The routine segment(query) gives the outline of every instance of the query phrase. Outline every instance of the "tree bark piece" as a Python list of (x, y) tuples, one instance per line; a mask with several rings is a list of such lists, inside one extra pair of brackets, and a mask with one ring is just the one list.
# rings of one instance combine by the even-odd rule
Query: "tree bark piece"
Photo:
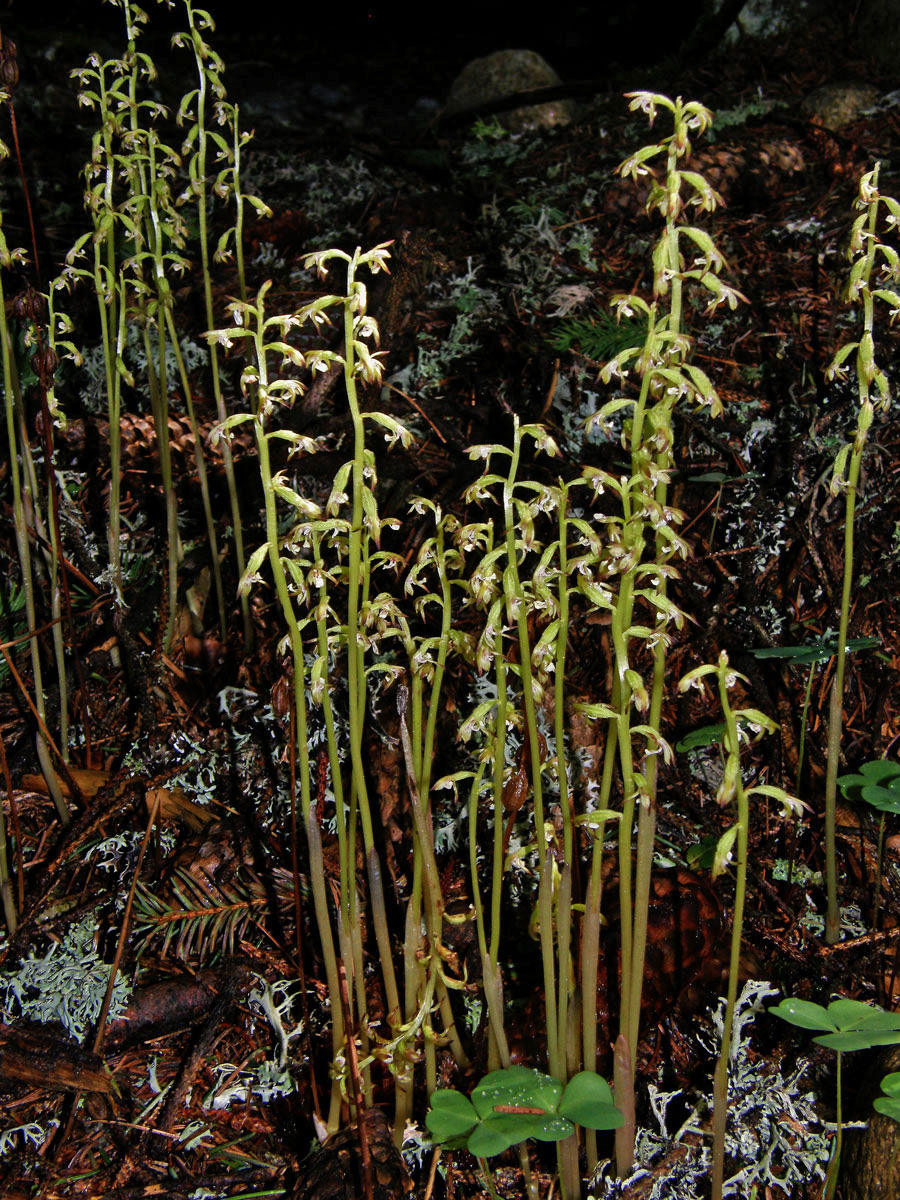
[(86, 1091), (109, 1094), (113, 1091), (111, 1076), (100, 1057), (82, 1049), (50, 1030), (17, 1024), (13, 1025), (0, 1025), (0, 1084), (17, 1083), (52, 1091)]

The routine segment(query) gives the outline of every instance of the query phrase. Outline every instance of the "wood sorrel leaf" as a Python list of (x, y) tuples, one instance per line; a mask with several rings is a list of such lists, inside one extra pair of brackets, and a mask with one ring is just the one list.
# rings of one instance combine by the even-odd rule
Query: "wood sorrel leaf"
[(431, 1107), (426, 1115), (426, 1126), (432, 1134), (435, 1141), (443, 1142), (452, 1139), (464, 1138), (478, 1122), (478, 1115), (469, 1099), (456, 1090), (450, 1089), (438, 1089), (431, 1095)]
[(844, 998), (831, 1002), (826, 1009), (820, 1005), (794, 998), (788, 998), (768, 1011), (801, 1028), (825, 1031), (814, 1039), (817, 1043), (838, 1051), (849, 1051), (900, 1042), (900, 1013), (889, 1013), (877, 1006), (860, 1001)]
[(624, 1117), (614, 1104), (610, 1086), (602, 1077), (593, 1072), (583, 1071), (573, 1076), (566, 1086), (558, 1110), (561, 1115), (584, 1127), (597, 1130), (619, 1128), (624, 1122)]
[(788, 998), (777, 1005), (769, 1008), (768, 1012), (794, 1025), (811, 1030), (823, 1030), (836, 1031), (837, 1027), (824, 1007), (815, 1003), (795, 998)]
[(466, 1146), (469, 1151), (478, 1158), (488, 1158), (504, 1152), (517, 1142), (515, 1138), (511, 1138), (501, 1129), (491, 1127), (484, 1122), (480, 1122), (467, 1139)]
[(845, 798), (852, 801), (864, 801), (880, 811), (900, 812), (900, 763), (882, 759), (866, 763), (861, 766), (859, 773), (840, 777), (837, 781)]
[(537, 1108), (554, 1114), (563, 1091), (562, 1083), (541, 1072), (522, 1066), (514, 1066), (489, 1073), (473, 1090), (472, 1101), (479, 1115), (484, 1118), (494, 1112), (497, 1105)]
[(873, 1105), (876, 1111), (895, 1120), (900, 1122), (900, 1073), (895, 1072), (884, 1077), (881, 1082), (881, 1088), (884, 1095), (875, 1099)]
[(501, 1136), (507, 1140), (507, 1147), (531, 1138), (544, 1141), (559, 1141), (575, 1132), (573, 1122), (556, 1114), (541, 1114), (525, 1112), (513, 1113), (496, 1113), (484, 1118), (479, 1127), (469, 1138), (467, 1145), (471, 1152), (476, 1153), (472, 1148), (473, 1137), (483, 1131), (492, 1136)]
[(851, 1051), (871, 1048), (875, 1046), (900, 1043), (900, 1031), (880, 1033), (866, 1030), (855, 1032), (850, 1031), (818, 1036), (813, 1039), (816, 1043), (838, 1051)]
[(900, 1013), (887, 1012), (878, 1006), (851, 999), (842, 998), (830, 1003), (828, 1007), (829, 1016), (834, 1020), (837, 1028), (841, 1030), (856, 1029), (891, 1030), (900, 1030)]

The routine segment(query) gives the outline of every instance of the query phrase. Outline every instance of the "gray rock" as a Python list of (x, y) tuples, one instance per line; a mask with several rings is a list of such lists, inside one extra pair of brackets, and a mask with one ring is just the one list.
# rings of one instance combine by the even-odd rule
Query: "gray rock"
[[(464, 67), (452, 85), (445, 109), (446, 116), (520, 92), (561, 83), (559, 77), (540, 55), (531, 50), (502, 50), (488, 56), (473, 60)], [(495, 114), (496, 119), (512, 132), (567, 124), (576, 117), (575, 105), (571, 101), (558, 100)]]
[[(808, 22), (810, 10), (815, 7), (806, 0), (794, 0), (789, 5), (780, 0), (746, 0), (737, 17), (727, 32), (724, 40), (726, 45), (733, 45), (744, 39), (784, 37), (794, 34)], [(722, 8), (724, 0), (715, 0), (716, 11)]]
[(872, 107), (880, 98), (880, 91), (872, 85), (855, 82), (830, 83), (820, 87), (805, 97), (800, 108), (807, 117), (817, 117), (827, 129), (837, 132), (859, 119), (864, 109)]

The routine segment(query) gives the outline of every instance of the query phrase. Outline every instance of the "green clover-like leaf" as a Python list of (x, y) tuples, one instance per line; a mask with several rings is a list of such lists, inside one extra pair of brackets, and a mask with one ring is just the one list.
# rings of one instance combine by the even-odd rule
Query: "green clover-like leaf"
[(586, 1128), (597, 1130), (619, 1128), (624, 1122), (624, 1117), (615, 1105), (609, 1084), (600, 1076), (593, 1072), (581, 1071), (572, 1077), (567, 1084), (558, 1107), (559, 1115)]
[(817, 1043), (840, 1052), (857, 1050), (900, 1042), (900, 1013), (889, 1013), (878, 1006), (847, 998), (832, 1001), (827, 1007), (795, 998), (788, 998), (768, 1011), (793, 1024), (806, 1029), (823, 1031), (814, 1039)]
[(844, 796), (851, 801), (864, 801), (880, 811), (900, 813), (900, 763), (883, 759), (869, 762), (862, 765), (858, 773), (840, 777), (838, 781)]
[(431, 1095), (431, 1107), (426, 1115), (426, 1126), (436, 1142), (457, 1141), (465, 1138), (478, 1123), (478, 1114), (469, 1099), (454, 1089), (438, 1089)]
[(492, 1072), (483, 1078), (473, 1091), (471, 1100), (482, 1119), (494, 1112), (497, 1106), (517, 1106), (527, 1108), (540, 1108), (549, 1113), (556, 1113), (559, 1100), (563, 1091), (562, 1084), (545, 1074), (533, 1069), (518, 1065)]
[(873, 1105), (876, 1111), (895, 1120), (900, 1122), (900, 1072), (894, 1072), (884, 1077), (881, 1082), (881, 1088), (884, 1095), (876, 1098)]

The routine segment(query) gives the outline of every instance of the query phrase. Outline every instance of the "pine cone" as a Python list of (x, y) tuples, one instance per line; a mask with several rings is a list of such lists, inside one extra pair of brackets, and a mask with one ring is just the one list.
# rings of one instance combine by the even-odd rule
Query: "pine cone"
[[(719, 945), (726, 928), (719, 898), (703, 878), (683, 868), (653, 871), (650, 890), (642, 1011), (654, 1021), (682, 1003), (694, 985), (718, 981), (722, 967)], [(604, 942), (605, 958), (601, 958), (598, 1000), (600, 1011), (609, 1011), (608, 981), (618, 978), (620, 972), (618, 926), (618, 878), (614, 876), (604, 884), (605, 908), (610, 926)]]
[[(363, 1179), (359, 1131), (354, 1123), (330, 1136), (302, 1171), (293, 1194), (293, 1200), (363, 1200), (366, 1194)], [(367, 1137), (371, 1172), (373, 1200), (398, 1200), (412, 1191), (412, 1183), (400, 1154), (393, 1141), (391, 1128), (382, 1110), (375, 1108), (365, 1111), (362, 1119)]]

